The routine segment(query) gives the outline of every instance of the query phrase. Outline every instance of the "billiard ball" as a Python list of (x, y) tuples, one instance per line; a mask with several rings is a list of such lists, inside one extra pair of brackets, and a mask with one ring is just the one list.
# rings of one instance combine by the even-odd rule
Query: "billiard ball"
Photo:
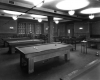
[(96, 52), (96, 56), (99, 56), (99, 54), (100, 53)]

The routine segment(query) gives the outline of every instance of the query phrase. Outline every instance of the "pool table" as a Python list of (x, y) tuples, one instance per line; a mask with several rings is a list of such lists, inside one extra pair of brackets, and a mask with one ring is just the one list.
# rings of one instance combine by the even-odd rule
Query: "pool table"
[(32, 45), (34, 46), (28, 46), (16, 47), (16, 49), (20, 54), (20, 65), (23, 69), (24, 67), (28, 68), (26, 69), (28, 73), (30, 73), (34, 72), (34, 62), (36, 62), (44, 60), (51, 58), (53, 58), (59, 56), (64, 55), (65, 60), (69, 60), (70, 58), (70, 50), (72, 47), (72, 45), (68, 45), (61, 43), (47, 43), (49, 44), (45, 43), (47, 44), (34, 45), (36, 46)]
[(44, 40), (38, 39), (30, 39), (28, 40), (22, 40), (10, 41), (6, 41), (6, 45), (7, 44), (9, 49), (8, 53), (15, 53), (15, 47), (19, 46), (32, 45), (36, 44), (40, 44), (44, 43)]
[(7, 41), (11, 41), (22, 40), (29, 40), (31, 38), (27, 37), (16, 38), (12, 38), (8, 37), (10, 38), (2, 38), (2, 40), (4, 44), (4, 45), (2, 46), (7, 47), (7, 43), (6, 45)]
[(88, 41), (88, 47), (96, 46), (97, 49), (100, 49), (100, 38), (93, 38), (89, 40)]
[(76, 40), (75, 38), (63, 38), (62, 41), (63, 42), (67, 44), (72, 44), (73, 46), (73, 50), (76, 50), (76, 43), (77, 45)]

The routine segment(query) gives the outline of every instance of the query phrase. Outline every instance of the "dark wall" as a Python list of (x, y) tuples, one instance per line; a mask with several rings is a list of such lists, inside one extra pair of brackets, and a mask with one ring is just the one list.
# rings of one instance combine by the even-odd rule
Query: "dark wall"
[[(0, 17), (0, 46), (4, 44), (3, 43), (1, 39), (1, 38), (14, 37), (12, 36), (16, 35), (17, 31), (17, 21), (15, 21), (11, 18)], [(10, 29), (10, 27), (13, 27), (13, 29)]]
[(48, 23), (46, 22), (44, 22), (44, 34), (48, 34)]
[[(48, 27), (49, 29), (48, 22), (46, 20), (43, 24), (42, 30), (43, 29), (44, 30), (43, 34), (48, 34)], [(58, 36), (58, 28), (59, 30), (58, 25), (60, 24), (55, 24), (54, 22), (54, 28), (53, 26), (54, 34), (53, 36)]]
[(55, 24), (54, 22), (54, 36), (58, 36), (58, 29), (57, 29), (59, 24)]
[[(74, 33), (89, 33), (89, 23), (87, 22), (75, 22), (74, 25)], [(78, 28), (83, 27), (83, 29), (81, 30)]]
[[(74, 36), (78, 37), (83, 36), (87, 38), (85, 39), (89, 39), (90, 37), (90, 31), (89, 22), (88, 21), (86, 22), (75, 22), (74, 25)], [(79, 29), (81, 27), (84, 29)]]
[[(88, 34), (88, 36), (90, 31), (89, 30), (89, 23), (87, 22), (69, 22), (71, 23), (64, 22), (60, 23), (62, 22), (58, 23), (60, 24), (55, 24), (54, 22), (54, 36), (70, 36), (79, 35), (82, 34), (82, 35), (86, 34), (84, 35)], [(26, 23), (30, 23), (34, 24), (34, 30), (36, 34), (36, 30), (40, 30), (37, 28), (38, 23), (40, 26), (42, 24), (41, 28), (39, 29), (41, 29), (41, 33), (44, 34), (48, 34), (48, 22), (42, 22), (40, 25), (40, 22), (39, 24), (37, 20), (33, 20), (23, 19), (19, 19), (16, 21), (15, 21), (11, 18), (0, 18), (0, 33), (12, 33), (10, 34), (15, 33), (16, 34), (17, 33), (17, 29), (18, 23), (24, 23), (22, 22)], [(92, 24), (92, 29), (91, 27), (92, 31), (92, 34), (100, 34), (100, 26), (99, 28), (100, 23), (98, 22)], [(79, 27), (83, 27), (83, 30), (79, 30)], [(13, 31), (12, 29), (11, 31), (10, 27), (14, 27)], [(70, 29), (70, 34), (68, 34), (68, 29)]]
[(100, 35), (100, 21), (96, 21), (98, 22), (92, 22), (91, 27), (91, 35)]
[[(89, 23), (87, 22), (75, 22), (71, 21), (73, 22), (65, 22), (59, 23), (57, 27), (58, 29), (58, 36), (68, 36), (70, 37), (77, 36), (75, 37), (83, 35), (89, 36)], [(83, 29), (81, 30), (78, 28), (83, 27)], [(70, 30), (70, 33), (68, 33), (68, 30)]]
[[(55, 24), (54, 22), (54, 29), (53, 27), (54, 31), (54, 36), (68, 36), (72, 37), (72, 36), (76, 35), (80, 36), (78, 35), (84, 35), (89, 36), (89, 23), (87, 22), (67, 22), (69, 23), (65, 22), (60, 23), (62, 22), (58, 23), (60, 24)], [(42, 23), (44, 24), (43, 25), (41, 29), (43, 30), (42, 33), (44, 34), (48, 34), (48, 22), (46, 21)], [(79, 27), (83, 27), (83, 30), (79, 30)], [(70, 34), (68, 34), (68, 30), (70, 29)]]
[(66, 36), (66, 29), (65, 28), (66, 24), (64, 23), (60, 23), (57, 25), (58, 31), (58, 36)]
[[(74, 24), (72, 23), (68, 23), (70, 24), (66, 24), (66, 31), (65, 31), (67, 36), (71, 37), (74, 36)], [(68, 30), (70, 30), (70, 33), (68, 33)]]
[[(17, 33), (17, 21), (13, 21), (15, 20), (8, 18), (4, 19), (6, 18), (3, 19), (2, 17), (0, 20), (0, 33)], [(10, 27), (13, 27), (15, 29), (10, 29)]]

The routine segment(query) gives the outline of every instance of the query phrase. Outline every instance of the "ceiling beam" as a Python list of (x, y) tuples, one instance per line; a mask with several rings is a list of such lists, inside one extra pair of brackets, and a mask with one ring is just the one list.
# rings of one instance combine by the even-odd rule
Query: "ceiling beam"
[[(35, 8), (33, 9), (28, 8), (20, 6), (14, 5), (9, 4), (0, 2), (0, 9), (4, 10), (3, 9), (9, 10), (22, 12), (26, 12), (28, 9), (29, 11), (26, 13), (31, 14), (37, 14), (41, 15), (50, 16), (58, 17), (70, 20), (76, 20), (80, 21), (84, 19), (85, 18), (74, 16), (69, 16), (69, 15), (58, 12), (50, 12), (36, 9)], [(29, 9), (30, 9), (31, 10), (29, 10)]]

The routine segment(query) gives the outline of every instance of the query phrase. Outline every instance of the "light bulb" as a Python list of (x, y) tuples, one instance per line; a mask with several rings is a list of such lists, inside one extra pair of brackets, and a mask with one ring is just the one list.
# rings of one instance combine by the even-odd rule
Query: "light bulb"
[(42, 19), (38, 19), (38, 22), (42, 22)]
[(78, 28), (81, 30), (84, 28), (82, 27)]
[(54, 22), (57, 24), (60, 22), (57, 20)]
[(69, 15), (74, 15), (75, 11), (73, 10), (71, 10), (67, 13), (69, 13)]
[(17, 20), (17, 16), (13, 16), (11, 17), (15, 20)]
[(90, 14), (92, 15), (89, 15), (89, 18), (92, 19), (94, 18), (94, 15)]

